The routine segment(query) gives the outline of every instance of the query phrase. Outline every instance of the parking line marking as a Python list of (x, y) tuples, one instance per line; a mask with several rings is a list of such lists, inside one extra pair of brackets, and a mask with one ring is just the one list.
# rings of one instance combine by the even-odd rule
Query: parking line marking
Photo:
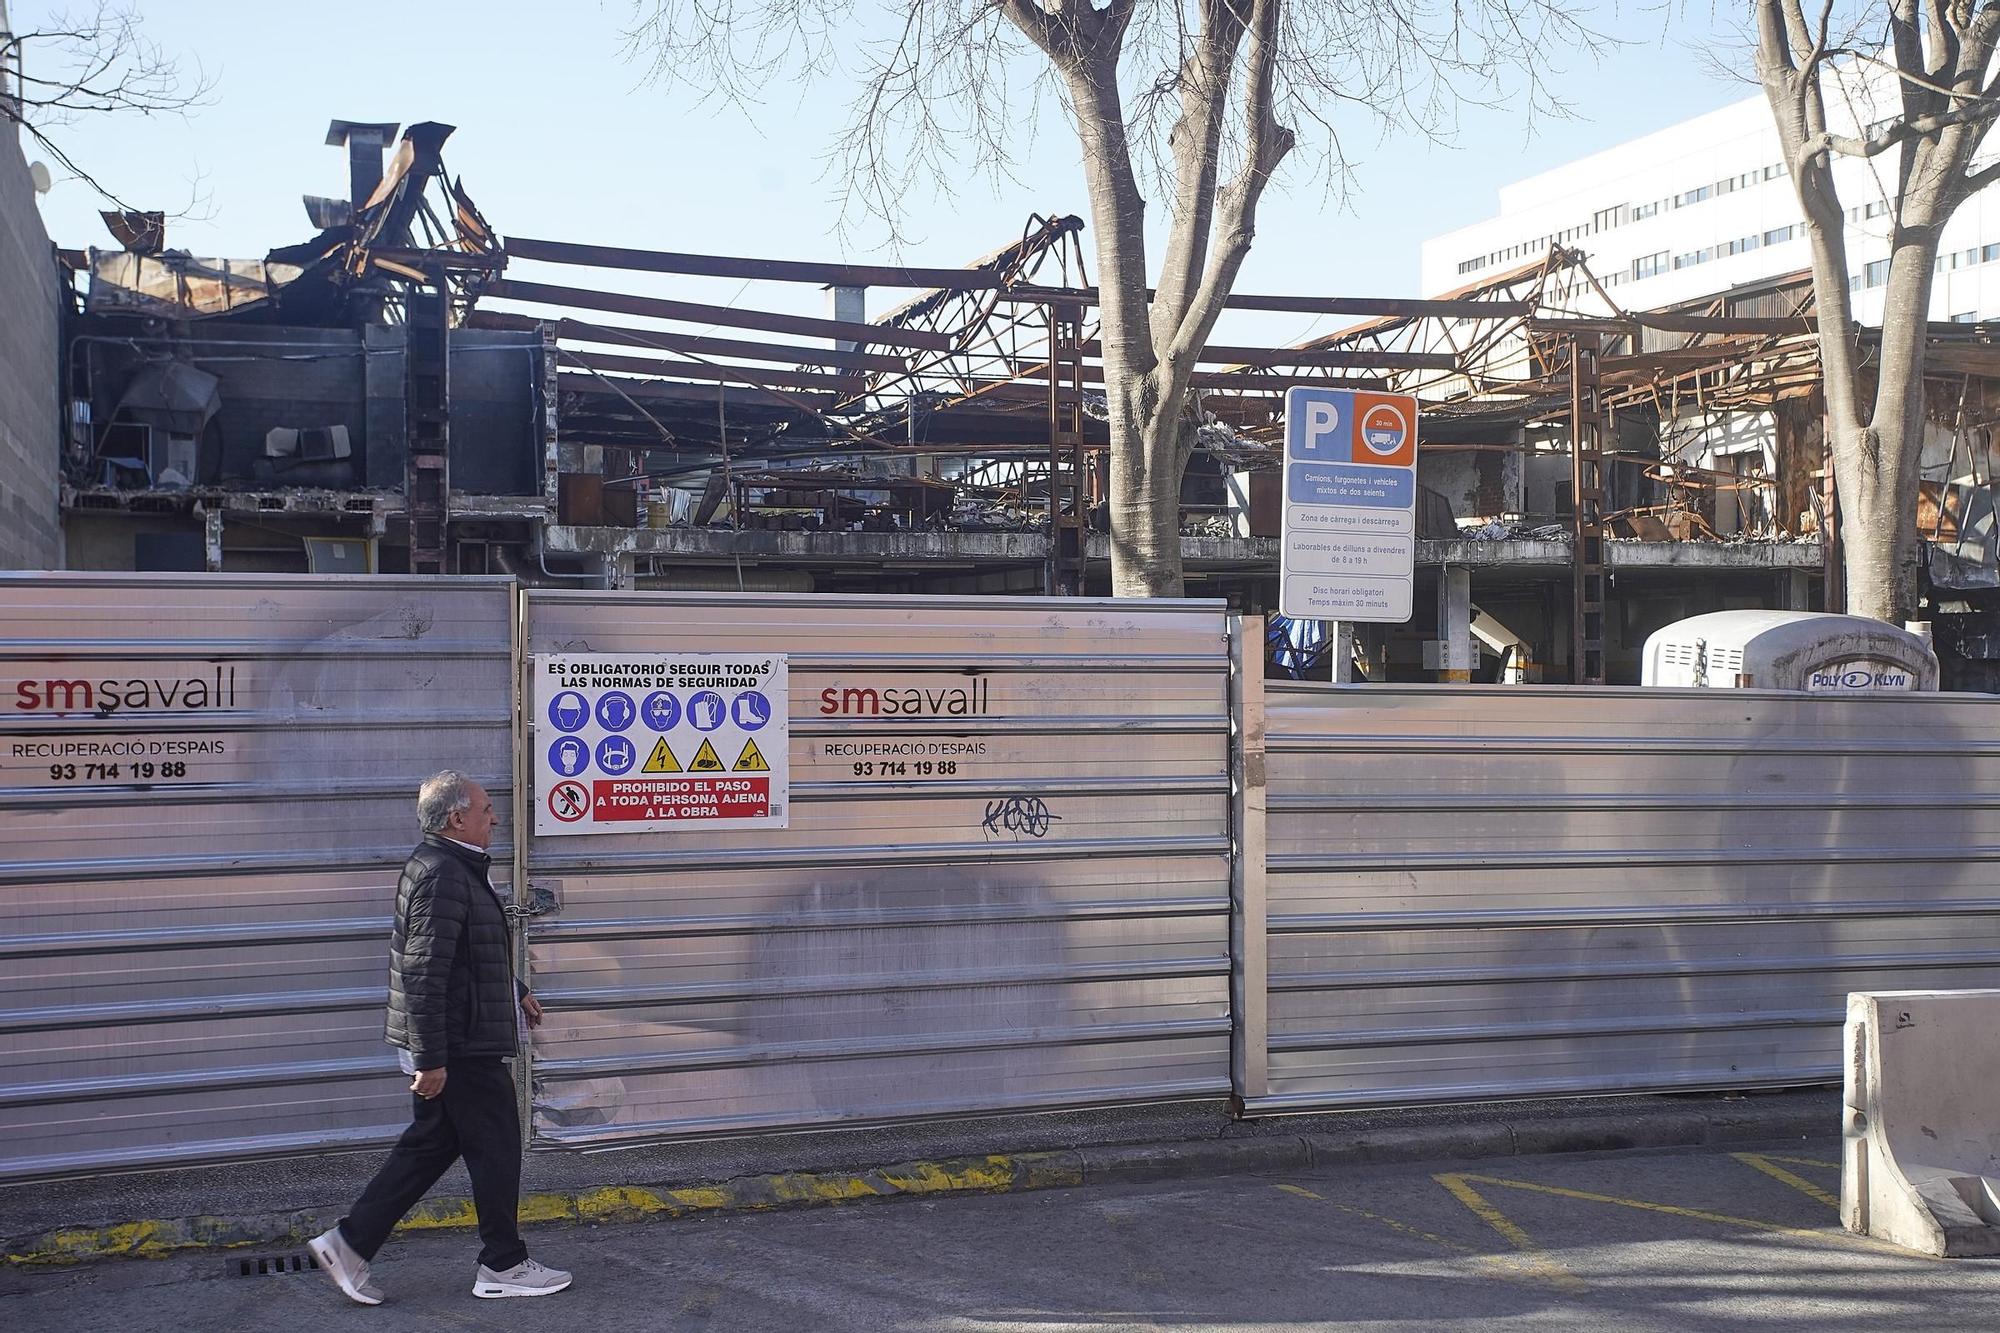
[(1433, 1176), (1435, 1180), (1478, 1217), (1515, 1247), (1523, 1260), (1539, 1277), (1564, 1290), (1577, 1291), (1588, 1288), (1586, 1283), (1559, 1263), (1518, 1225), (1492, 1204), (1469, 1183), (1474, 1180), (1495, 1184), (1511, 1183), (1490, 1178), (1463, 1174), (1447, 1173)]
[[(1529, 1182), (1471, 1174), (1451, 1178), (1580, 1201), (1610, 1204), (1674, 1216), (1763, 1231), (1827, 1245), (1852, 1247), (1904, 1258), (1912, 1257), (1912, 1252), (1869, 1237), (1854, 1235), (1841, 1230), (1816, 1230), (1688, 1208)], [(1441, 1184), (1447, 1177), (1436, 1177)]]
[(1766, 1160), (1793, 1165), (1838, 1170), (1843, 1165), (1837, 1161), (1828, 1161), (1821, 1159), (1773, 1154), (1757, 1154)]
[(1302, 1187), (1288, 1184), (1278, 1184), (1275, 1188), (1299, 1197), (1325, 1203), (1338, 1210), (1380, 1224), (1393, 1231), (1421, 1239), (1462, 1254), (1476, 1254), (1472, 1247), (1442, 1236), (1419, 1229), (1403, 1222), (1350, 1205), (1339, 1203)]
[(1381, 1225), (1394, 1232), (1423, 1240), (1470, 1259), (1482, 1266), (1492, 1268), (1497, 1276), (1524, 1281), (1540, 1281), (1544, 1275), (1538, 1272), (1525, 1271), (1516, 1256), (1485, 1254), (1469, 1245), (1362, 1208), (1342, 1203), (1296, 1185), (1280, 1183), (1274, 1187), (1295, 1196), (1327, 1204), (1331, 1208)]
[(1809, 1197), (1838, 1211), (1840, 1207), (1840, 1199), (1821, 1187), (1776, 1164), (1778, 1160), (1761, 1154), (1739, 1152), (1730, 1154), (1734, 1159), (1792, 1188)]

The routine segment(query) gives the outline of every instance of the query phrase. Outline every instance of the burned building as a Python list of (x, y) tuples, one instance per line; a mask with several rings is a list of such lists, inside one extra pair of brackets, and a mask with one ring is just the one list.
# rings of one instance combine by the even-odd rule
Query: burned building
[[(76, 300), (61, 340), (68, 418), (63, 515), (73, 567), (510, 572), (530, 583), (696, 590), (1069, 594), (1108, 590), (1108, 440), (1095, 308), (1078, 218), (1032, 216), (1014, 239), (961, 268), (839, 264), (693, 254), (496, 234), (442, 160), (449, 127), (335, 123), (327, 140), (348, 152), (349, 196), (306, 200), (314, 235), (247, 262), (173, 252), (143, 219), (113, 218), (122, 249), (64, 253)], [(1407, 627), (1273, 625), (1278, 668), (1345, 678), (1633, 681), (1646, 635), (1681, 616), (1742, 607), (1816, 608), (1838, 566), (1829, 543), (1810, 285), (1801, 274), (1663, 312), (1620, 309), (1579, 253), (1560, 248), (1431, 301), (1237, 294), (1230, 311), (1354, 318), (1342, 331), (1293, 346), (1212, 342), (1193, 375), (1196, 451), (1181, 493), (1188, 590), (1263, 615), (1276, 606), (1278, 450), (1284, 389), (1301, 382), (1412, 393), (1422, 400), (1418, 614)], [(1995, 576), (1985, 407), (1998, 363), (1985, 328), (1957, 324), (1933, 331), (1935, 419), (1951, 460), (1928, 491), (1935, 613), (1959, 684), (1982, 681)], [(655, 293), (678, 278), (733, 279), (759, 296), (715, 304)], [(788, 290), (826, 301), (820, 315), (768, 294)]]
[(545, 516), (539, 460), (549, 415), (543, 397), (547, 349), (538, 335), (467, 329), (463, 317), (504, 262), (497, 240), (441, 158), (451, 127), (420, 123), (395, 140), (396, 126), (335, 122), (327, 140), (350, 154), (351, 198), (307, 199), (317, 235), (256, 260), (199, 257), (167, 248), (164, 220), (106, 215), (124, 249), (64, 253), (76, 296), (62, 328), (62, 374), (69, 410), (64, 456), (64, 524), (71, 568), (208, 569), (289, 572), (491, 569), (492, 548), (525, 549)]

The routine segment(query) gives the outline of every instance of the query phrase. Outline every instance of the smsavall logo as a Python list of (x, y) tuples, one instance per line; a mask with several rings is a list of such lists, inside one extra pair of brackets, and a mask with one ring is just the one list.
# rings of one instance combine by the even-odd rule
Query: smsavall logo
[(885, 685), (877, 686), (829, 686), (820, 691), (818, 712), (823, 716), (979, 716), (990, 712), (990, 680), (980, 676), (965, 684), (931, 687)]
[(70, 674), (33, 676), (16, 680), (12, 700), (15, 713), (105, 716), (121, 712), (187, 712), (232, 710), (238, 706), (237, 668), (231, 665), (208, 664), (172, 674), (84, 677)]

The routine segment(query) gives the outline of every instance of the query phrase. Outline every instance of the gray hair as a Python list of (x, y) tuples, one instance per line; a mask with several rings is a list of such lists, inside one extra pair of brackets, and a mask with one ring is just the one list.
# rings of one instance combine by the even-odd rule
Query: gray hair
[(419, 790), (417, 803), (422, 831), (429, 833), (441, 832), (447, 825), (451, 815), (470, 809), (473, 780), (458, 771), (444, 770), (425, 780)]

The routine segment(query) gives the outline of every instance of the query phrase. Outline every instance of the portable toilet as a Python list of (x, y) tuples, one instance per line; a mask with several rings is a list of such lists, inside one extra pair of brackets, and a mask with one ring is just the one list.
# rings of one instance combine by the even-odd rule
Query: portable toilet
[(1784, 689), (1843, 694), (1937, 690), (1940, 675), (1937, 658), (1922, 636), (1879, 620), (1842, 614), (1770, 610), (1732, 610), (1691, 617), (1666, 626), (1649, 637), (1644, 650), (1642, 685), (1663, 687)]

